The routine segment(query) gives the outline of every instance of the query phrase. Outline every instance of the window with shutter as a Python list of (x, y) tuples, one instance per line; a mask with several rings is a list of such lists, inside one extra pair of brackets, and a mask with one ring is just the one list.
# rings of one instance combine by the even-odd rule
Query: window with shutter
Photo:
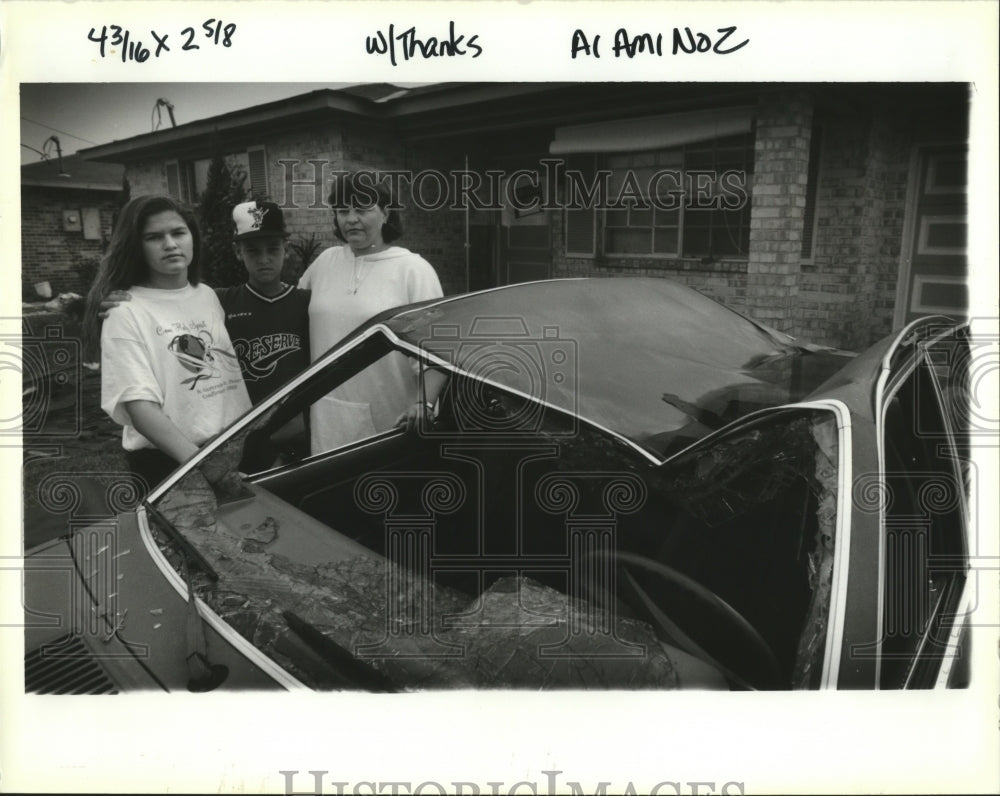
[(253, 197), (263, 198), (268, 196), (267, 164), (264, 146), (247, 149), (248, 163), (248, 171), (250, 187)]

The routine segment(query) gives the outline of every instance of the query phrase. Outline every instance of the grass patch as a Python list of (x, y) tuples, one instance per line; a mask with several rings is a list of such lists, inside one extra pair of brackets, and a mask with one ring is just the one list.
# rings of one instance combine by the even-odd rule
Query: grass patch
[[(24, 397), (25, 417), (35, 417), (38, 426), (23, 436), (22, 492), (25, 515), (36, 512), (56, 514), (67, 511), (73, 500), (73, 488), (83, 489), (92, 497), (96, 489), (102, 492), (128, 471), (121, 445), (121, 428), (104, 413), (100, 406), (100, 374), (83, 367), (77, 360), (78, 349), (69, 344), (65, 350), (74, 352), (70, 361), (60, 360), (63, 367), (58, 378), (51, 378), (38, 393)], [(44, 353), (49, 340), (80, 341), (80, 326), (77, 318), (65, 313), (47, 313), (42, 315), (26, 317), (26, 340), (34, 341), (34, 351)], [(37, 379), (48, 361), (44, 356), (34, 356), (33, 376)], [(40, 501), (39, 488), (47, 483), (47, 495)], [(34, 414), (28, 413), (31, 401), (40, 401)], [(51, 338), (52, 327), (58, 327), (59, 334)], [(94, 507), (91, 499), (84, 506)]]
[(120, 444), (116, 446), (105, 446), (111, 449), (88, 452), (75, 452), (71, 455), (35, 456), (26, 453), (22, 472), (24, 509), (26, 514), (34, 510), (52, 511), (53, 506), (61, 505), (61, 501), (40, 500), (40, 488), (47, 479), (54, 479), (49, 484), (49, 489), (53, 488), (54, 480), (58, 477), (59, 482), (76, 483), (87, 488), (99, 486), (105, 489), (121, 479), (122, 475), (129, 472)]

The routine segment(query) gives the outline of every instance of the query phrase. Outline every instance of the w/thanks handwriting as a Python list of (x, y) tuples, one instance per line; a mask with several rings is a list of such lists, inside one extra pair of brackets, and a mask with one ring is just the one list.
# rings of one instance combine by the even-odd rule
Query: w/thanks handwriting
[(415, 26), (398, 33), (395, 24), (390, 24), (386, 33), (379, 30), (372, 36), (366, 36), (366, 50), (369, 55), (388, 55), (393, 66), (397, 66), (397, 54), (401, 54), (404, 61), (419, 57), (424, 58), (469, 56), (476, 59), (484, 50), (478, 43), (478, 34), (474, 34), (466, 38), (465, 34), (456, 35), (455, 22), (451, 21), (449, 25), (449, 35), (447, 39), (439, 39), (433, 36), (425, 39), (418, 37)]

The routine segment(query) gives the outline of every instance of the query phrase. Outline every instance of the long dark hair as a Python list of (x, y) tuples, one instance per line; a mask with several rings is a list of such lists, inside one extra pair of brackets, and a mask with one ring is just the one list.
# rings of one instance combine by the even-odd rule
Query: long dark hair
[[(387, 212), (387, 218), (381, 229), (382, 240), (388, 244), (402, 236), (403, 228), (401, 214), (398, 206), (393, 206), (392, 196), (387, 183), (387, 178), (377, 181), (378, 171), (359, 171), (336, 174), (333, 179), (328, 201), (334, 211), (350, 207), (359, 208), (369, 208), (376, 205)], [(334, 219), (334, 231), (337, 238), (346, 242), (346, 238), (342, 234), (335, 214)]]
[(103, 258), (95, 280), (88, 293), (83, 326), (84, 347), (87, 357), (92, 360), (99, 354), (100, 324), (98, 316), (101, 302), (114, 290), (126, 290), (145, 281), (149, 271), (142, 244), (142, 235), (148, 220), (151, 216), (170, 211), (177, 212), (191, 232), (193, 243), (193, 257), (188, 269), (188, 281), (197, 286), (201, 276), (201, 234), (196, 218), (192, 210), (171, 197), (163, 195), (146, 195), (133, 198), (120, 210), (108, 249)]

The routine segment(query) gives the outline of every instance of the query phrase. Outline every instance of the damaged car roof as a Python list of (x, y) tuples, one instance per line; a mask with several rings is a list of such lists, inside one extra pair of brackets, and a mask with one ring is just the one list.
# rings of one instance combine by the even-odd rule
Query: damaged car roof
[(751, 412), (801, 400), (846, 364), (853, 355), (836, 349), (806, 345), (726, 308), (693, 289), (663, 278), (623, 278), (554, 280), (521, 284), (426, 303), (404, 311), (389, 312), (376, 319), (402, 340), (442, 358), (464, 372), (537, 399), (614, 432), (657, 456), (665, 456)]

